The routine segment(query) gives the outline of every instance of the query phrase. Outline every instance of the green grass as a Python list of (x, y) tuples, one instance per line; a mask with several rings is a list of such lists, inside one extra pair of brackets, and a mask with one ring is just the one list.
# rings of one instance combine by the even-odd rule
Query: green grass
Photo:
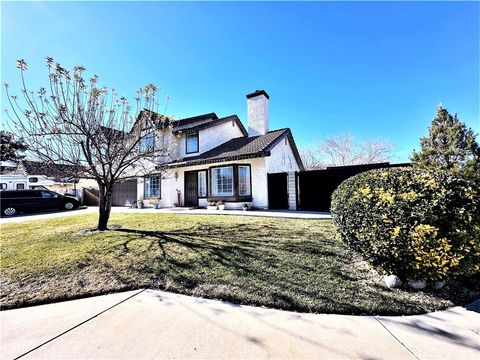
[(452, 282), (442, 291), (418, 292), (398, 289), (392, 290), (385, 287), (378, 276), (371, 273), (339, 239), (334, 225), (331, 221), (263, 218), (254, 217), (113, 213), (109, 224), (121, 226), (116, 231), (86, 233), (82, 232), (95, 225), (96, 215), (88, 215), (6, 225), (1, 225), (1, 295), (0, 304), (3, 309), (123, 290), (147, 287), (244, 304), (258, 305), (297, 311), (354, 314), (412, 314), (441, 309), (470, 301), (479, 296), (479, 289)]

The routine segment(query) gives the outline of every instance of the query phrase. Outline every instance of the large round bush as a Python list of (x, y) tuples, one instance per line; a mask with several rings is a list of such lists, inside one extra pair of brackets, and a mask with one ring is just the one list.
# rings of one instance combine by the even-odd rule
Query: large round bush
[(377, 269), (387, 273), (394, 273), (404, 278), (437, 280), (462, 275), (480, 274), (480, 211), (479, 190), (470, 183), (449, 172), (425, 170), (409, 168), (391, 168), (367, 171), (345, 180), (332, 195), (332, 215), (344, 239), (351, 248), (358, 251)]

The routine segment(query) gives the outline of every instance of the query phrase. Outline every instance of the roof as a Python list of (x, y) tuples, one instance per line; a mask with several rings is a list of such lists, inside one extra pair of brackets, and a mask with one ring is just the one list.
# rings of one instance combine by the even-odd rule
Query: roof
[(269, 156), (272, 148), (285, 137), (289, 139), (294, 155), (301, 170), (303, 170), (303, 164), (301, 160), (296, 146), (293, 139), (290, 129), (286, 128), (267, 132), (265, 135), (250, 137), (242, 137), (232, 139), (214, 148), (199, 155), (185, 158), (172, 162), (168, 166), (173, 168), (221, 162), (264, 157)]
[(200, 123), (204, 123), (213, 121), (218, 119), (218, 116), (214, 113), (209, 113), (181, 119), (176, 120), (164, 115), (151, 111), (147, 109), (142, 109), (139, 114), (137, 118), (130, 131), (131, 132), (133, 131), (142, 117), (142, 116), (147, 115), (155, 126), (159, 127), (163, 127), (172, 124), (174, 128), (182, 127), (192, 125), (196, 125)]
[(207, 120), (212, 119), (210, 120), (214, 120), (218, 119), (218, 116), (214, 113), (208, 113), (206, 114), (200, 115), (192, 117), (175, 120), (172, 121), (174, 127), (178, 127), (188, 125)]
[(231, 115), (218, 119), (214, 119), (210, 121), (201, 123), (194, 123), (190, 126), (183, 127), (179, 130), (175, 131), (176, 133), (180, 133), (187, 134), (197, 132), (204, 129), (218, 125), (224, 123), (232, 121), (237, 123), (244, 136), (248, 136), (248, 133), (245, 128), (241, 121), (237, 115)]
[(26, 175), (43, 175), (48, 177), (52, 177), (58, 179), (82, 177), (79, 175), (83, 169), (81, 166), (62, 164), (58, 164), (34, 161), (24, 160), (20, 163)]

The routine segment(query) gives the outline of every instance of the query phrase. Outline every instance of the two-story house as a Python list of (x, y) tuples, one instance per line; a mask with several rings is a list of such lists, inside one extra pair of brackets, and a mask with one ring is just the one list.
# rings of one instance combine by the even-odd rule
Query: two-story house
[(158, 198), (162, 207), (184, 206), (205, 207), (208, 201), (224, 200), (226, 208), (241, 208), (244, 203), (257, 208), (285, 208), (296, 209), (296, 181), (295, 172), (304, 169), (290, 129), (269, 130), (269, 95), (262, 89), (247, 95), (248, 121), (248, 131), (237, 116), (233, 115), (220, 118), (214, 113), (207, 114), (174, 121), (172, 129), (175, 145), (171, 158), (175, 159), (162, 168), (162, 172), (157, 175), (139, 178), (137, 184), (137, 195), (148, 199), (154, 197)]

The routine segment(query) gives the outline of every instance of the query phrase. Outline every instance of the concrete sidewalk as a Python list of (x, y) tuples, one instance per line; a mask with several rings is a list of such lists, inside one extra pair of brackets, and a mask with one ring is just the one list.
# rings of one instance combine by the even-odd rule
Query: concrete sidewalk
[[(155, 209), (151, 208), (139, 209), (135, 209), (124, 207), (112, 207), (112, 213), (161, 214), (218, 215), (252, 216), (261, 217), (289, 218), (302, 219), (331, 219), (330, 213), (324, 212), (313, 212), (301, 211), (279, 210), (246, 211), (240, 210), (211, 210), (201, 209), (179, 208), (173, 208)], [(0, 224), (15, 223), (37, 220), (41, 220), (87, 214), (98, 213), (98, 207), (91, 206), (69, 211), (51, 211), (17, 215), (10, 217), (4, 217), (0, 218)]]
[(477, 359), (480, 353), (480, 300), (475, 304), (476, 311), (458, 307), (451, 310), (416, 316), (398, 317), (353, 316), (316, 314), (304, 314), (238, 305), (152, 290), (128, 292), (14, 310), (0, 312), (1, 333), (0, 342), (0, 357), (7, 359), (20, 357), (35, 359), (81, 359), (85, 358), (118, 359), (162, 358), (167, 359), (288, 359), (292, 358), (315, 359), (350, 358), (381, 359)]

